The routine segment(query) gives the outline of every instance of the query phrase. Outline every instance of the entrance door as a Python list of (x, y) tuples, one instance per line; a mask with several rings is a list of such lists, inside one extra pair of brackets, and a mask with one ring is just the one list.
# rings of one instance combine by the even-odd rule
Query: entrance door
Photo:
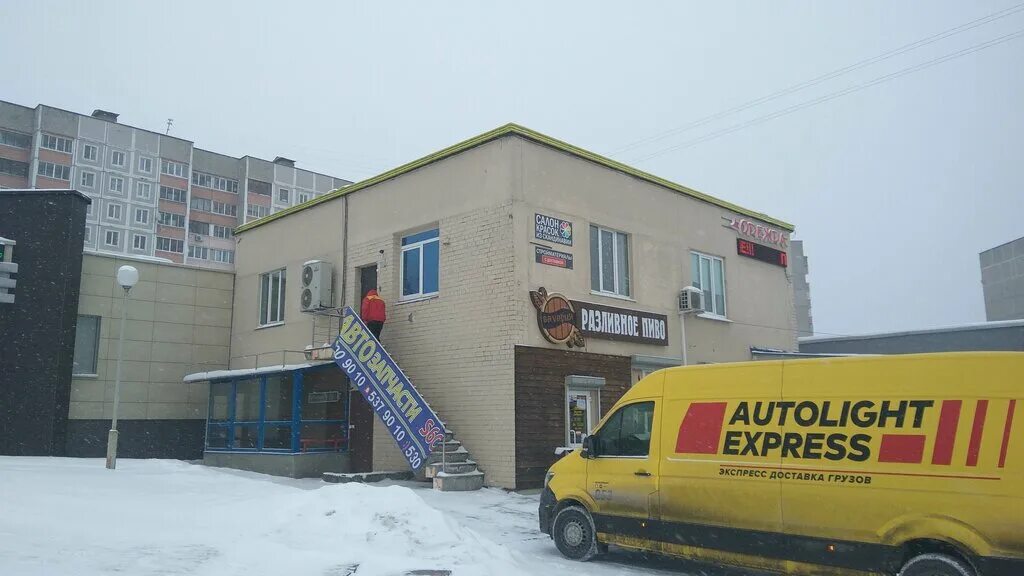
[(349, 430), (350, 444), (349, 448), (352, 471), (357, 473), (364, 472), (371, 472), (373, 468), (373, 425), (375, 416), (373, 410), (358, 389), (350, 389), (349, 396)]
[(376, 264), (359, 268), (359, 276), (360, 288), (359, 297), (360, 303), (370, 289), (377, 289), (377, 267)]
[[(373, 468), (373, 427), (375, 415), (372, 409), (359, 390), (354, 389), (350, 391), (349, 429), (350, 433), (350, 453), (352, 472), (371, 472)], [(359, 268), (359, 303), (368, 291), (377, 288), (377, 267), (376, 264)]]
[(566, 446), (576, 449), (580, 448), (585, 437), (591, 434), (598, 421), (599, 410), (598, 401), (598, 394), (596, 390), (577, 390), (569, 388), (567, 392), (567, 435)]

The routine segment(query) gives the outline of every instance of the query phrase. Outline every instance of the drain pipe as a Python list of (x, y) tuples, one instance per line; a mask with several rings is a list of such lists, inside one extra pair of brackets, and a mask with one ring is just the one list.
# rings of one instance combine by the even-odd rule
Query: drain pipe
[(343, 223), (342, 254), (342, 267), (339, 308), (346, 306), (346, 293), (348, 262), (348, 257), (347, 248), (349, 231), (348, 204), (348, 195), (342, 195), (343, 206)]

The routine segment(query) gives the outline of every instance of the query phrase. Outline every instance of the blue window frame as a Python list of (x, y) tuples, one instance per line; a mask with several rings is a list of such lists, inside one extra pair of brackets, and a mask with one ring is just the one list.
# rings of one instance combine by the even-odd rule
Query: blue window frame
[(336, 367), (330, 364), (309, 369), (211, 382), (206, 440), (206, 451), (286, 452), (348, 451), (348, 380)]
[(402, 238), (401, 261), (402, 299), (412, 299), (436, 295), (439, 290), (439, 229), (432, 229)]

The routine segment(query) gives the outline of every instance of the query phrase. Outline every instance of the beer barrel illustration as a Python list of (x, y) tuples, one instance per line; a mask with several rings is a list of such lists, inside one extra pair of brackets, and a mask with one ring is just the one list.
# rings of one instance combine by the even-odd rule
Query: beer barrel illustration
[(559, 294), (548, 294), (542, 286), (538, 291), (531, 291), (530, 296), (532, 302), (538, 311), (537, 319), (539, 328), (547, 340), (556, 344), (565, 344), (570, 347), (584, 345), (584, 341), (575, 324), (575, 311), (568, 299)]

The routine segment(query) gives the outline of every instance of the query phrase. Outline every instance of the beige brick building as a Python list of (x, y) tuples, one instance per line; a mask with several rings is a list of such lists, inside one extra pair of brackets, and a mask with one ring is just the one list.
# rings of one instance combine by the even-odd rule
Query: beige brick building
[(116, 280), (116, 272), (121, 265), (131, 265), (139, 271), (140, 280), (130, 293), (125, 321), (119, 415), (122, 456), (195, 457), (195, 447), (201, 446), (207, 413), (209, 384), (181, 382), (186, 373), (228, 367), (233, 290), (233, 274), (144, 259), (88, 252), (83, 255), (74, 364), (72, 374), (68, 420), (68, 454), (74, 456), (102, 456), (112, 413), (118, 341), (123, 310), (122, 291)]
[[(330, 312), (303, 313), (300, 301), (304, 263), (320, 260), (333, 268), (332, 307), (354, 306), (369, 287), (378, 287), (389, 308), (381, 342), (485, 473), (487, 484), (512, 488), (538, 485), (558, 446), (573, 445), (639, 376), (657, 368), (683, 363), (682, 326), (684, 321), (688, 363), (750, 360), (752, 346), (796, 350), (796, 330), (791, 281), (787, 274), (785, 249), (793, 226), (634, 169), (516, 125), (507, 125), (396, 169), (238, 228), (229, 364), (237, 372), (208, 378), (253, 377), (277, 364), (307, 369), (301, 350), (331, 341), (338, 331)], [(387, 430), (377, 421), (370, 429), (361, 395), (352, 392), (345, 400), (344, 468), (394, 470), (408, 467)], [(702, 308), (680, 317), (680, 290), (692, 286), (691, 302)], [(561, 299), (534, 302), (541, 289), (564, 296), (569, 313), (556, 308)], [(573, 315), (562, 327), (547, 326), (563, 312)], [(340, 371), (334, 371), (341, 391), (349, 390)], [(571, 328), (570, 347), (558, 339)], [(538, 303), (553, 315), (538, 317)], [(245, 401), (225, 396), (224, 405)], [(231, 450), (232, 441), (214, 450)]]

